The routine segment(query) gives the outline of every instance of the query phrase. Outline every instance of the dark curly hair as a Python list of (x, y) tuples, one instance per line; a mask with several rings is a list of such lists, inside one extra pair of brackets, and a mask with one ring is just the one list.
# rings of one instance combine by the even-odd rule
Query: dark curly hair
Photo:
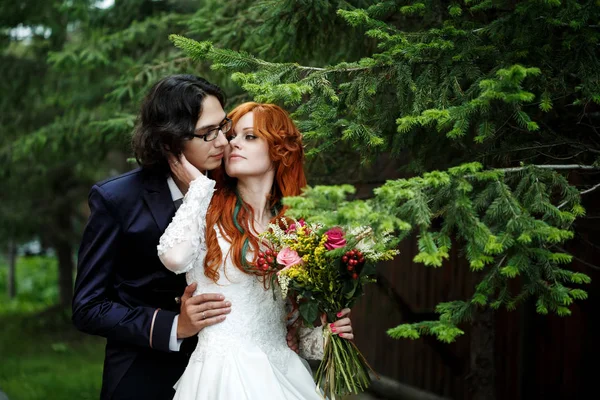
[(224, 108), (226, 100), (224, 92), (217, 86), (202, 78), (192, 75), (172, 75), (162, 79), (153, 86), (142, 104), (132, 139), (133, 152), (138, 163), (142, 168), (169, 171), (167, 150), (176, 155), (181, 154), (184, 142), (193, 138), (192, 134), (202, 111), (202, 102), (206, 96), (211, 95), (215, 96)]

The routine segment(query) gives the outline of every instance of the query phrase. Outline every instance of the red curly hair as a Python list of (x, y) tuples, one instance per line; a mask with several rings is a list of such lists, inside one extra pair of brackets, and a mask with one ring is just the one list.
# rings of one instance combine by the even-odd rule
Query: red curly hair
[[(286, 111), (276, 105), (248, 102), (237, 107), (229, 113), (228, 117), (232, 119), (234, 127), (242, 116), (253, 111), (253, 130), (255, 135), (266, 140), (268, 144), (270, 160), (272, 161), (275, 172), (274, 181), (268, 199), (269, 208), (275, 212), (275, 219), (283, 217), (285, 209), (281, 204), (282, 197), (299, 195), (307, 183), (303, 168), (304, 160), (304, 151), (302, 143), (302, 136)], [(237, 193), (237, 179), (226, 175), (224, 164), (210, 174), (216, 181), (216, 192), (213, 197), (207, 213), (206, 227), (218, 226), (226, 239), (231, 243), (230, 254), (234, 265), (247, 274), (244, 246), (247, 241), (247, 250), (255, 254), (252, 263), (256, 263), (259, 250), (258, 238), (252, 234), (249, 223), (253, 218), (253, 211), (250, 205), (246, 204)], [(223, 255), (214, 229), (206, 229), (207, 253), (204, 264), (204, 274), (215, 282), (219, 279), (218, 269), (223, 261)], [(236, 221), (233, 220), (237, 205), (238, 211)]]

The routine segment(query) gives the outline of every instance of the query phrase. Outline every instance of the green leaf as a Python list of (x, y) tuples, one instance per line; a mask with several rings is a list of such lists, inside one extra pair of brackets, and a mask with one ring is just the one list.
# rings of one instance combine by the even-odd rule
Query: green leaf
[(299, 311), (306, 324), (310, 326), (316, 321), (319, 316), (319, 312), (318, 308), (317, 303), (310, 300), (303, 302), (299, 305)]
[(420, 335), (417, 329), (416, 329), (410, 324), (404, 324), (397, 327), (389, 329), (386, 333), (391, 337), (396, 339), (405, 338), (415, 340), (420, 338)]
[(552, 108), (552, 103), (549, 92), (545, 91), (542, 95), (541, 97), (541, 101), (539, 106), (541, 110), (545, 112), (549, 112)]
[(509, 265), (500, 269), (500, 273), (504, 276), (508, 277), (509, 278), (515, 278), (518, 274), (519, 276), (519, 270), (518, 268), (514, 266)]
[(548, 309), (545, 303), (542, 299), (538, 299), (536, 303), (536, 309), (537, 313), (544, 315), (548, 314)]

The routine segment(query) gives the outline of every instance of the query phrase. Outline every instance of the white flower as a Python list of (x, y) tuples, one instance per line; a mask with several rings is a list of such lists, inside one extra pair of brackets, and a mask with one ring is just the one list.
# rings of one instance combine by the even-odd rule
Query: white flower
[(282, 294), (283, 298), (286, 298), (289, 288), (289, 284), (291, 280), (291, 278), (285, 274), (279, 274), (278, 272), (277, 277)]

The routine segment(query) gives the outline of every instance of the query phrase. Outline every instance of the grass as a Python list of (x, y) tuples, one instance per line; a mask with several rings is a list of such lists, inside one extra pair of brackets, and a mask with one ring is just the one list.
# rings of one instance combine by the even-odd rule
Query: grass
[(104, 339), (83, 334), (77, 331), (72, 325), (67, 311), (52, 308), (45, 311), (0, 313), (0, 390), (5, 392), (10, 400), (33, 400), (50, 399), (55, 400), (98, 399), (100, 394), (102, 370)]
[(54, 257), (45, 256), (21, 257), (17, 259), (16, 271), (17, 289), (17, 297), (9, 300), (5, 291), (8, 268), (4, 260), (0, 259), (0, 390), (6, 393), (10, 400), (48, 400), (98, 399), (100, 393), (105, 339), (82, 334), (71, 325), (69, 312), (52, 306), (58, 301), (57, 262)]

